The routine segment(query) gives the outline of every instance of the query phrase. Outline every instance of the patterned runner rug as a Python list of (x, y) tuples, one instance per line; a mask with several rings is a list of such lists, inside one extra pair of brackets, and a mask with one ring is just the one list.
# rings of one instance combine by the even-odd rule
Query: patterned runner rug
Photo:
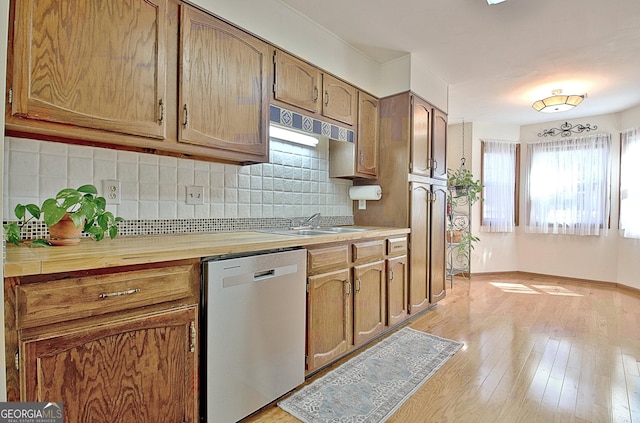
[(367, 423), (381, 423), (387, 420), (400, 406), (407, 399), (452, 356), (462, 347), (462, 343), (443, 338), (405, 327), (326, 374), (279, 403), (279, 407), (306, 423), (350, 422)]

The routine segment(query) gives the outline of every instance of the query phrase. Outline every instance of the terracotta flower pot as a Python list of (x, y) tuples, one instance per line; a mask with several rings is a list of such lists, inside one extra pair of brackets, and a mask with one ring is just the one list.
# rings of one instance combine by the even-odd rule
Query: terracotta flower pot
[(458, 243), (461, 241), (462, 233), (464, 231), (455, 230), (457, 231), (447, 231), (446, 235), (447, 241), (447, 242), (454, 243)]
[(74, 223), (70, 218), (70, 214), (68, 212), (59, 222), (49, 227), (50, 236), (49, 241), (52, 245), (59, 246), (77, 245), (80, 241), (80, 236), (84, 226), (76, 227)]

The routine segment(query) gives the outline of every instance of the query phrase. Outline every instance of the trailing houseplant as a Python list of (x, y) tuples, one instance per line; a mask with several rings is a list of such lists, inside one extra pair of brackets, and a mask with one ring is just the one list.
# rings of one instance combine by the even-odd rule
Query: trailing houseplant
[(461, 166), (458, 170), (447, 169), (447, 183), (451, 196), (450, 202), (455, 202), (455, 196), (468, 195), (470, 203), (473, 204), (480, 199), (480, 193), (483, 187), (479, 179), (475, 179), (471, 171)]
[(471, 251), (474, 249), (474, 244), (479, 241), (479, 238), (474, 236), (470, 230), (457, 230), (453, 228), (454, 211), (456, 207), (466, 205), (472, 205), (481, 199), (480, 193), (484, 187), (478, 179), (475, 179), (471, 171), (463, 166), (456, 170), (448, 169), (447, 174), (448, 195), (447, 196), (447, 214), (449, 218), (449, 222), (448, 241), (456, 244), (456, 259), (465, 261), (469, 260)]
[[(123, 219), (106, 210), (106, 199), (98, 194), (96, 187), (92, 185), (84, 185), (76, 189), (68, 188), (63, 189), (53, 198), (48, 198), (39, 206), (35, 204), (17, 205), (14, 210), (15, 215), (19, 221), (4, 225), (6, 240), (11, 243), (18, 245), (20, 241), (22, 228), (30, 221), (42, 218), (46, 226), (50, 229), (66, 219), (70, 219), (74, 227), (81, 228), (95, 240), (100, 241), (107, 235), (111, 238), (115, 238), (118, 233), (118, 223)], [(31, 245), (51, 245), (56, 243), (42, 239), (35, 239)]]

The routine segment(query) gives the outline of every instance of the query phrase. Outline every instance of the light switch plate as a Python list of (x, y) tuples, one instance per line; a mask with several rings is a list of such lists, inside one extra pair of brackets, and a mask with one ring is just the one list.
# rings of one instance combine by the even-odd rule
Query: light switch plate
[(195, 205), (204, 204), (204, 186), (186, 186), (186, 204), (191, 204)]

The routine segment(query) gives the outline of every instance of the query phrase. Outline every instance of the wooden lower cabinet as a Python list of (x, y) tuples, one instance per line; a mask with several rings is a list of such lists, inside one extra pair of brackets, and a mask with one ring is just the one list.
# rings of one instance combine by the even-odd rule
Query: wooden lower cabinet
[(307, 326), (307, 366), (309, 370), (314, 370), (333, 361), (350, 350), (352, 344), (351, 299), (351, 281), (349, 269), (308, 277)]
[[(401, 250), (405, 255), (392, 261), (398, 276), (393, 286), (394, 292), (388, 293), (387, 259), (400, 253), (385, 254), (385, 239), (368, 239), (325, 246), (316, 246), (308, 247), (307, 312), (307, 374), (335, 361), (384, 332), (407, 317), (406, 248), (406, 237), (396, 238), (393, 245), (401, 244)], [(394, 319), (389, 319), (388, 307), (392, 307), (395, 314)], [(397, 293), (394, 287), (399, 284), (403, 292)], [(390, 294), (394, 300), (390, 304)], [(336, 264), (342, 268), (336, 270)], [(396, 304), (400, 300), (404, 304)]]
[(5, 279), (5, 313), (6, 355), (13, 359), (7, 363), (7, 397), (8, 401), (45, 402), (64, 402), (64, 422), (75, 423), (128, 422), (151, 423), (197, 422), (199, 418), (198, 407), (198, 299), (200, 272), (199, 259), (95, 270)]
[(192, 306), (111, 322), (106, 324), (79, 326), (74, 330), (49, 331), (31, 334), (20, 342), (20, 370), (24, 401), (63, 402), (65, 422), (194, 422), (196, 414), (194, 384), (197, 372), (195, 356), (195, 338), (198, 307)]
[(384, 331), (386, 324), (386, 286), (384, 275), (384, 261), (378, 261), (365, 265), (355, 266), (353, 270), (354, 277), (353, 286), (354, 345), (358, 345), (365, 342)]
[(387, 268), (387, 320), (389, 326), (393, 326), (403, 321), (408, 315), (408, 282), (407, 278), (408, 274), (408, 260), (406, 255), (392, 258), (387, 260), (386, 264)]

